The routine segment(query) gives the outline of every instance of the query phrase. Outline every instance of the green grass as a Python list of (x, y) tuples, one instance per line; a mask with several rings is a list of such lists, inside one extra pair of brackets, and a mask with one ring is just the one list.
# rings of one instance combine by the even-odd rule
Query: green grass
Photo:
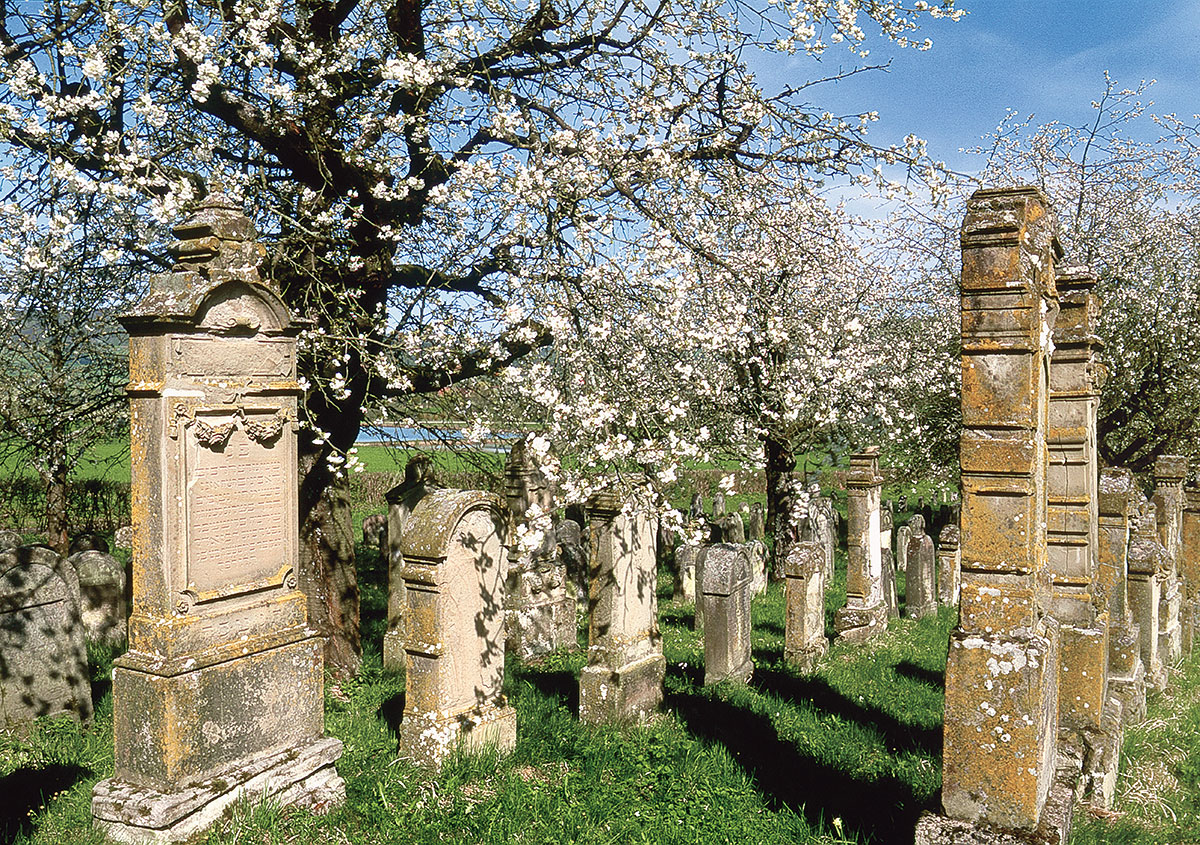
[[(835, 646), (814, 674), (798, 674), (782, 662), (784, 593), (775, 585), (753, 603), (755, 676), (748, 686), (726, 683), (703, 689), (703, 641), (691, 628), (693, 607), (671, 604), (669, 576), (659, 578), (660, 613), (667, 664), (665, 715), (649, 726), (629, 729), (580, 725), (576, 715), (582, 651), (561, 651), (531, 663), (508, 659), (505, 688), (518, 714), (518, 744), (513, 754), (499, 759), (484, 754), (455, 759), (436, 777), (398, 758), (396, 732), (402, 709), (404, 677), (383, 673), (379, 652), (385, 603), (383, 563), (374, 549), (359, 547), (366, 656), (359, 677), (327, 688), (326, 730), (346, 743), (338, 768), (347, 782), (348, 804), (321, 817), (268, 804), (241, 805), (210, 834), (208, 843), (646, 843), (791, 842), (814, 843), (898, 843), (908, 841), (919, 812), (936, 806), (940, 786), (941, 684), (951, 615), (893, 622), (887, 634), (867, 646)], [(8, 786), (0, 817), (20, 843), (100, 843), (89, 829), (91, 786), (112, 772), (110, 653), (92, 650), (98, 714), (89, 728), (62, 719), (37, 725), (30, 735), (0, 734), (0, 784)], [(844, 594), (842, 569), (828, 593), (830, 616)]]

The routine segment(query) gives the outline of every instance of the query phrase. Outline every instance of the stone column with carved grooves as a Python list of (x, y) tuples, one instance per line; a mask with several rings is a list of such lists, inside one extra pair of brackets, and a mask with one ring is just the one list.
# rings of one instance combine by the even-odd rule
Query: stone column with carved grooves
[(1054, 266), (1060, 254), (1053, 215), (1045, 196), (1035, 187), (978, 191), (970, 198), (962, 232), (962, 433), (960, 454), (962, 479), (960, 623), (951, 636), (946, 676), (942, 802), (950, 818), (999, 828), (1032, 829), (1038, 826), (1055, 771), (1058, 722), (1057, 685), (1059, 638), (1058, 622), (1046, 614), (1049, 586), (1046, 544), (1046, 438), (1050, 344), (1057, 307)]
[(1154, 497), (1157, 514), (1159, 539), (1166, 551), (1164, 566), (1157, 575), (1160, 582), (1159, 647), (1165, 664), (1174, 664), (1182, 655), (1182, 636), (1180, 620), (1182, 592), (1178, 574), (1178, 566), (1181, 550), (1185, 504), (1184, 483), (1188, 473), (1188, 462), (1185, 456), (1164, 455), (1157, 458), (1154, 471), (1156, 487)]
[(133, 521), (133, 606), (128, 628), (129, 651), (115, 662), (113, 673), (115, 775), (94, 787), (92, 810), (97, 825), (120, 842), (178, 842), (196, 837), (239, 798), (272, 800), (320, 809), (343, 800), (345, 786), (334, 768), (343, 743), (324, 736), (323, 641), (308, 625), (306, 598), (297, 585), (298, 525), (296, 344), (299, 327), (275, 289), (256, 269), (263, 254), (250, 221), (224, 195), (212, 193), (176, 232), (173, 272), (153, 277), (147, 297), (121, 320), (130, 335), (131, 456)]
[(847, 604), (836, 613), (834, 626), (839, 640), (863, 642), (884, 631), (887, 625), (888, 609), (883, 593), (880, 518), (882, 479), (879, 473), (878, 446), (872, 446), (860, 453), (852, 455), (846, 481), (847, 493)]
[(1136, 482), (1130, 470), (1119, 468), (1103, 468), (1099, 474), (1098, 557), (1098, 594), (1107, 597), (1110, 629), (1108, 680), (1110, 695), (1121, 701), (1124, 722), (1129, 723), (1140, 720), (1145, 714), (1145, 682), (1146, 670), (1141, 657), (1139, 625), (1135, 621), (1130, 606), (1128, 581), (1131, 520), (1136, 511), (1138, 495)]

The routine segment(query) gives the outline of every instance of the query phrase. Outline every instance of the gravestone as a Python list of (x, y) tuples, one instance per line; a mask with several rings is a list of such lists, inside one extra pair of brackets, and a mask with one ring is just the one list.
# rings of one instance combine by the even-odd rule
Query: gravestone
[(811, 671), (828, 650), (828, 642), (825, 637), (825, 552), (817, 542), (800, 542), (791, 549), (785, 562), (785, 597), (786, 603), (784, 660), (804, 672)]
[(908, 546), (911, 539), (911, 530), (907, 524), (902, 524), (895, 529), (895, 556), (897, 573), (906, 573), (908, 566)]
[(815, 542), (822, 548), (825, 559), (825, 579), (827, 583), (834, 576), (834, 553), (837, 537), (831, 501), (821, 495), (819, 486), (815, 484), (809, 487), (805, 518), (802, 524), (800, 540), (804, 542)]
[(1099, 514), (1098, 579), (1101, 594), (1109, 597), (1110, 634), (1108, 679), (1110, 694), (1121, 702), (1125, 723), (1141, 721), (1145, 714), (1145, 667), (1141, 659), (1140, 627), (1134, 619), (1129, 598), (1128, 577), (1132, 519), (1136, 514), (1140, 495), (1133, 474), (1127, 469), (1103, 468), (1099, 477)]
[(0, 723), (5, 727), (26, 723), (38, 718), (66, 713), (84, 722), (90, 721), (92, 714), (91, 692), (84, 629), (81, 618), (79, 586), (75, 570), (50, 549), (34, 546), (21, 546), (0, 551)]
[(589, 617), (588, 660), (580, 675), (579, 719), (590, 724), (643, 721), (656, 713), (662, 701), (665, 663), (657, 620), (656, 577), (651, 521), (645, 514), (624, 509), (621, 502), (614, 494), (599, 494), (589, 502), (589, 522), (592, 556), (589, 562)]
[[(962, 293), (961, 575), (959, 624), (952, 631), (945, 680), (942, 803), (951, 824), (927, 815), (918, 827), (917, 842), (949, 841), (936, 838), (956, 821), (975, 826), (1027, 831), (1038, 829), (1057, 768), (1059, 628), (1047, 611), (1046, 491), (1047, 455), (1045, 446), (1050, 342), (1057, 305), (1054, 265), (1061, 255), (1051, 206), (1038, 188), (977, 190), (968, 202), (962, 233)], [(908, 568), (920, 567), (910, 551)]]
[(71, 541), (69, 548), (69, 557), (84, 551), (99, 551), (104, 553), (108, 553), (110, 549), (108, 543), (102, 536), (92, 533), (82, 533), (75, 536)]
[(880, 539), (882, 588), (888, 612), (889, 619), (899, 618), (899, 606), (895, 565), (892, 547), (893, 523), (894, 517), (889, 503), (880, 509)]
[(908, 565), (906, 573), (906, 595), (905, 618), (918, 619), (937, 612), (937, 588), (935, 562), (935, 550), (933, 542), (926, 532), (924, 515), (917, 513), (909, 521), (910, 537), (907, 553)]
[(698, 491), (693, 494), (688, 513), (688, 517), (689, 521), (696, 521), (704, 519), (705, 515), (703, 495)]
[(721, 526), (722, 542), (730, 544), (744, 544), (746, 541), (746, 536), (744, 524), (742, 516), (737, 513), (733, 513), (726, 516), (721, 522)]
[(112, 684), (115, 756), (113, 777), (93, 787), (93, 820), (110, 838), (130, 842), (196, 839), (238, 799), (271, 801), (322, 810), (344, 799), (344, 784), (334, 767), (343, 743), (324, 735), (323, 641), (308, 625), (308, 600), (298, 583), (297, 399), (303, 394), (296, 378), (296, 325), (273, 284), (260, 279), (256, 267), (263, 254), (249, 220), (217, 191), (176, 232), (174, 271), (152, 278), (147, 297), (120, 320), (130, 335), (131, 462), (134, 539), (132, 610), (128, 626), (129, 650), (114, 663)]
[(760, 595), (766, 591), (768, 584), (768, 577), (767, 554), (765, 543), (758, 541), (744, 543), (750, 561), (751, 573), (751, 589), (752, 595)]
[(958, 605), (961, 572), (960, 529), (956, 524), (948, 524), (941, 531), (936, 552), (938, 585), (937, 590), (937, 600), (941, 605), (954, 607)]
[(704, 548), (703, 582), (701, 587), (704, 616), (705, 686), (729, 679), (744, 683), (750, 679), (754, 667), (751, 658), (751, 627), (750, 608), (751, 586), (751, 561), (748, 547), (744, 545), (720, 544)]
[[(575, 596), (567, 588), (567, 575), (557, 556), (553, 531), (543, 529), (539, 544), (530, 551), (523, 551), (514, 537), (509, 549), (508, 571), (504, 594), (504, 601), (508, 648), (524, 659), (547, 653), (561, 646), (576, 645)], [(518, 528), (530, 523), (549, 520), (552, 509), (552, 493), (544, 476), (531, 455), (526, 438), (513, 442), (505, 468), (507, 500), (513, 525)]]
[(888, 609), (883, 591), (882, 557), (880, 541), (880, 497), (883, 479), (879, 474), (878, 447), (870, 447), (861, 453), (852, 455), (846, 481), (848, 538), (846, 591), (848, 603), (835, 614), (835, 629), (840, 640), (863, 642), (887, 630)]
[(1183, 653), (1189, 656), (1193, 651), (1197, 632), (1200, 628), (1200, 489), (1188, 488), (1185, 492), (1185, 505), (1182, 524), (1178, 570), (1183, 592), (1182, 616), (1181, 620)]
[(19, 533), (5, 529), (0, 529), (0, 551), (4, 551), (17, 548), (23, 545), (23, 539)]
[(362, 528), (363, 544), (386, 550), (388, 546), (387, 534), (388, 518), (387, 514), (371, 514), (363, 519)]
[(726, 497), (723, 491), (719, 489), (714, 493), (713, 500), (712, 514), (711, 517), (713, 522), (719, 523), (723, 520), (727, 513)]
[(404, 643), (405, 621), (408, 605), (404, 575), (403, 542), (412, 513), (418, 504), (426, 495), (439, 488), (434, 476), (432, 461), (427, 455), (413, 455), (405, 465), (403, 481), (384, 495), (388, 505), (387, 526), (383, 534), (387, 544), (388, 591), (387, 624), (384, 635), (382, 655), (384, 670), (397, 673), (406, 666), (407, 656)]
[(1188, 458), (1181, 456), (1161, 455), (1156, 460), (1154, 469), (1155, 491), (1154, 498), (1158, 520), (1159, 539), (1166, 551), (1166, 567), (1160, 592), (1159, 634), (1160, 648), (1164, 663), (1174, 665), (1182, 655), (1181, 611), (1183, 594), (1178, 573), (1178, 563), (1180, 555), (1185, 505), (1184, 482), (1188, 472)]
[(749, 518), (746, 524), (746, 537), (747, 541), (765, 541), (765, 509), (762, 503), (755, 502), (751, 507)]
[(676, 578), (673, 591), (673, 600), (681, 602), (693, 602), (697, 601), (696, 587), (697, 567), (696, 565), (701, 546), (689, 543), (685, 543), (676, 549)]
[(402, 554), (407, 603), (405, 640), (406, 660), (405, 712), (399, 729), (401, 754), (425, 766), (437, 768), (456, 748), (473, 749), (492, 746), (505, 753), (515, 747), (516, 715), (502, 694), (505, 658), (505, 623), (503, 591), (509, 558), (505, 545), (509, 514), (507, 504), (493, 493), (442, 489), (426, 493), (416, 504), (405, 525)]
[(119, 549), (132, 549), (133, 535), (133, 529), (131, 525), (125, 525), (118, 528), (115, 532), (113, 546)]
[(99, 551), (84, 551), (71, 556), (66, 562), (75, 569), (79, 583), (81, 616), (87, 638), (95, 642), (111, 645), (125, 643), (127, 636), (126, 623), (127, 615), (125, 567), (109, 555)]
[(580, 524), (571, 519), (563, 519), (556, 524), (555, 531), (559, 562), (566, 574), (566, 578), (578, 602), (587, 600), (587, 569), (588, 553), (584, 543), (583, 531)]
[(1139, 492), (1136, 496), (1135, 510), (1131, 515), (1127, 583), (1129, 605), (1139, 631), (1139, 646), (1147, 684), (1159, 690), (1166, 689), (1168, 671), (1162, 657), (1160, 632), (1161, 592), (1170, 568), (1166, 550), (1160, 541), (1157, 526), (1157, 509), (1154, 503), (1145, 499)]

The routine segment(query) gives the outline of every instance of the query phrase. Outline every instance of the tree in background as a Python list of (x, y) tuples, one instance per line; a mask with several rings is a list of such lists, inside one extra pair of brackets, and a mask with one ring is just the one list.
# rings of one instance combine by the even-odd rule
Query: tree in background
[[(217, 179), (253, 214), (270, 252), (265, 266), (297, 313), (316, 321), (301, 362), (310, 385), (305, 413), (311, 432), (300, 453), (301, 583), (309, 597), (310, 617), (328, 637), (327, 662), (336, 671), (355, 671), (359, 655), (357, 589), (344, 476), (365, 407), (382, 400), (431, 393), (470, 378), (494, 374), (555, 342), (563, 304), (622, 296), (631, 276), (610, 257), (639, 250), (664, 205), (655, 198), (704, 189), (715, 167), (763, 170), (786, 182), (814, 172), (841, 174), (879, 157), (920, 164), (920, 149), (875, 150), (862, 137), (867, 117), (839, 118), (810, 105), (807, 83), (765, 93), (746, 64), (749, 55), (819, 55), (838, 42), (863, 56), (867, 25), (902, 47), (926, 45), (911, 39), (921, 16), (958, 16), (950, 0), (721, 4), (606, 2), (467, 3), (455, 0), (234, 0), (228, 3), (48, 0), (6, 5), (0, 25), (0, 127), (10, 181), (35, 185), (48, 162), (105, 201), (171, 223)], [(609, 399), (593, 398), (599, 419), (611, 415)]]

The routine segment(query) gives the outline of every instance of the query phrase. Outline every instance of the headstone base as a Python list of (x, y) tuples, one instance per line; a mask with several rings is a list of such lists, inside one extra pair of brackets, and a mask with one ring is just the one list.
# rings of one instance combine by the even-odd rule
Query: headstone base
[(870, 639), (886, 630), (888, 619), (888, 609), (886, 603), (881, 602), (869, 607), (842, 607), (836, 612), (834, 624), (837, 640), (862, 643)]
[(551, 601), (505, 610), (506, 649), (524, 659), (546, 654), (564, 646), (574, 650), (578, 645), (576, 631), (576, 604), (572, 596), (568, 595)]
[(1061, 641), (1059, 687), (1059, 719), (1061, 725), (1080, 730), (1100, 731), (1107, 689), (1108, 638), (1105, 617), (1097, 621), (1096, 627), (1082, 628), (1064, 624), (1061, 629)]
[(322, 813), (345, 800), (345, 784), (333, 765), (341, 755), (343, 743), (327, 736), (298, 749), (291, 747), (245, 761), (233, 770), (191, 784), (177, 792), (164, 793), (111, 778), (100, 782), (93, 788), (92, 811), (94, 823), (112, 841), (131, 844), (184, 842), (195, 838), (221, 818), (235, 802), (244, 799), (254, 802), (265, 796), (278, 805), (299, 807)]
[(1084, 797), (1092, 806), (1107, 810), (1111, 808), (1119, 769), (1120, 753), (1123, 740), (1123, 727), (1124, 713), (1120, 700), (1111, 696), (1106, 703), (1101, 730), (1097, 732), (1085, 732), (1083, 736), (1085, 746), (1084, 765)]
[(1120, 701), (1123, 713), (1123, 724), (1133, 724), (1142, 720), (1146, 713), (1146, 688), (1145, 669), (1140, 657), (1139, 645), (1140, 637), (1139, 627), (1135, 624), (1123, 630), (1118, 630), (1110, 638), (1109, 663), (1109, 694)]
[(588, 666), (581, 669), (579, 718), (581, 722), (596, 724), (615, 722), (642, 722), (653, 716), (661, 706), (666, 663), (664, 656), (660, 652), (627, 664), (615, 671), (602, 666)]
[(753, 676), (754, 666), (753, 660), (748, 659), (739, 666), (728, 671), (712, 673), (708, 669), (706, 660), (706, 670), (704, 678), (704, 686), (709, 686), (725, 680), (730, 680), (736, 683), (748, 683)]
[(1182, 656), (1181, 598), (1178, 582), (1165, 585), (1162, 591), (1159, 618), (1160, 622), (1159, 641), (1159, 654), (1165, 665), (1174, 665)]
[(784, 662), (804, 673), (812, 672), (820, 661), (828, 652), (828, 641), (823, 638), (807, 647), (794, 649), (784, 647)]
[(403, 638), (398, 631), (386, 631), (383, 638), (383, 667), (385, 671), (394, 672), (404, 671), (406, 666), (406, 653)]
[(454, 751), (473, 751), (493, 747), (504, 754), (511, 751), (516, 745), (517, 720), (515, 709), (503, 702), (498, 706), (475, 707), (454, 713), (420, 714), (405, 713), (399, 731), (400, 754), (425, 767), (437, 770)]

